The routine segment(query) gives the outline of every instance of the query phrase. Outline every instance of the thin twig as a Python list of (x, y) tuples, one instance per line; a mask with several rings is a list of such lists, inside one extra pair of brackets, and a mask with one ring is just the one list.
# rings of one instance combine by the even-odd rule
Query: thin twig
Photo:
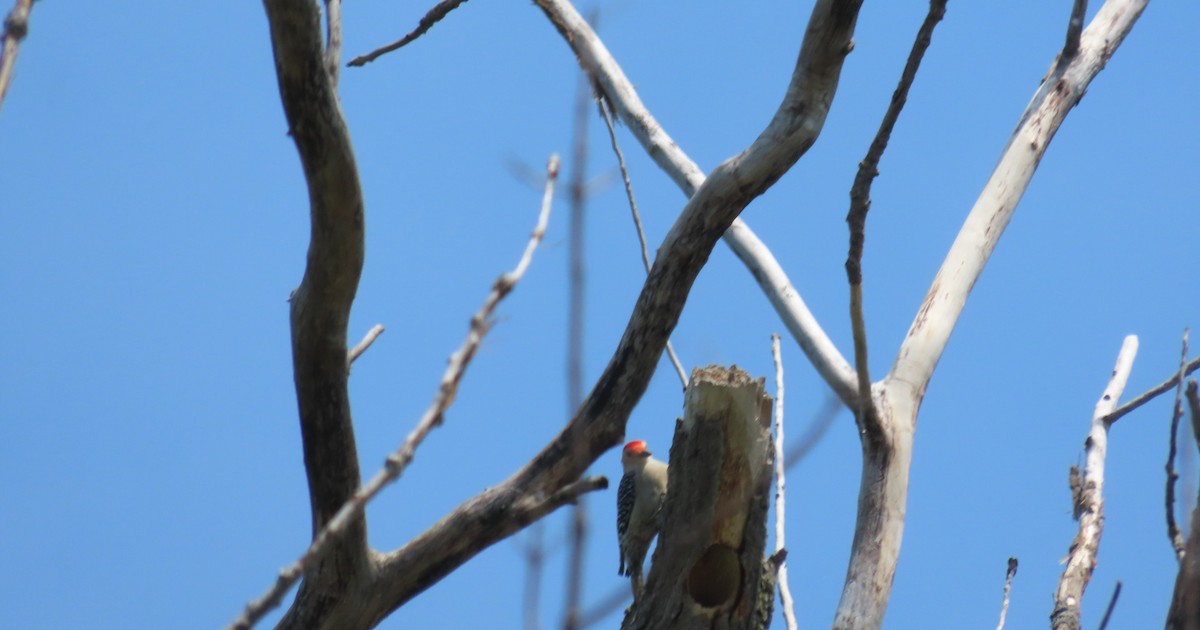
[(545, 550), (545, 526), (541, 520), (531, 526), (529, 532), (529, 542), (523, 550), (526, 567), (526, 575), (523, 610), (524, 626), (525, 630), (540, 630), (540, 620), (539, 616), (541, 583), (544, 566)]
[(846, 220), (849, 225), (849, 250), (845, 266), (850, 287), (850, 312), (854, 342), (859, 404), (856, 416), (865, 435), (872, 439), (881, 439), (884, 431), (872, 398), (868, 361), (868, 351), (862, 289), (862, 261), (865, 238), (865, 223), (871, 203), (870, 194), (872, 183), (879, 173), (878, 166), (899, 116), (902, 111), (924, 55), (931, 42), (933, 31), (945, 14), (947, 0), (931, 0), (929, 9), (914, 41), (904, 69), (882, 121), (864, 159), (860, 163), (850, 193), (851, 204)]
[[(776, 517), (775, 546), (775, 554), (785, 554), (785, 495), (786, 491), (784, 445), (784, 381), (779, 334), (772, 334), (772, 353), (775, 369), (776, 392), (775, 411), (775, 431), (774, 450), (776, 485), (776, 498), (775, 513)], [(788, 630), (798, 630), (794, 609), (794, 603), (788, 583), (786, 559), (781, 559), (776, 566), (778, 586), (783, 615)]]
[(1059, 63), (1066, 63), (1078, 54), (1080, 47), (1080, 42), (1087, 6), (1087, 0), (1075, 0), (1073, 6), (1068, 26), (1065, 43)]
[(1107, 444), (1108, 424), (1103, 420), (1116, 404), (1126, 385), (1138, 347), (1137, 336), (1132, 335), (1125, 337), (1109, 382), (1095, 407), (1088, 436), (1085, 442), (1085, 462), (1082, 497), (1083, 510), (1079, 518), (1078, 532), (1070, 546), (1065, 568), (1056, 590), (1054, 608), (1051, 615), (1052, 629), (1057, 630), (1079, 627), (1081, 600), (1095, 567), (1099, 544), (1103, 527), (1103, 498), (1104, 470)]
[(595, 625), (623, 607), (632, 599), (631, 590), (627, 585), (622, 584), (610, 590), (609, 594), (589, 609), (585, 610), (581, 616), (579, 628), (582, 630)]
[(340, 8), (341, 0), (325, 0), (327, 36), (326, 41), (325, 65), (330, 77), (331, 85), (336, 88), (339, 80), (342, 39), (341, 13)]
[(1104, 615), (1098, 627), (1098, 630), (1106, 630), (1107, 627), (1110, 620), (1122, 588), (1122, 582), (1118, 580), (1115, 584), (1114, 590), (1112, 596), (1111, 596)]
[(1177, 452), (1177, 439), (1180, 422), (1183, 416), (1184, 371), (1188, 354), (1188, 331), (1185, 327), (1182, 337), (1179, 377), (1177, 385), (1170, 426), (1168, 457), (1165, 466), (1166, 477), (1165, 498), (1165, 513), (1167, 528), (1167, 535), (1175, 553), (1178, 562), (1182, 562), (1185, 552), (1185, 542), (1175, 517), (1175, 487), (1179, 476), (1173, 467)]
[(807, 429), (798, 442), (787, 454), (785, 460), (785, 468), (790, 469), (804, 459), (808, 454), (823, 438), (845, 405), (834, 395), (828, 395), (824, 405), (817, 412), (813, 420), (809, 422)]
[[(588, 131), (590, 119), (591, 79), (587, 73), (579, 72), (573, 126), (573, 156), (571, 162), (572, 173), (569, 184), (568, 256), (569, 260), (568, 295), (567, 382), (567, 417), (571, 417), (581, 404), (583, 397), (583, 374), (585, 295), (586, 282), (584, 229), (586, 225), (588, 156), (589, 152)], [(569, 553), (567, 559), (566, 597), (563, 624), (564, 630), (575, 630), (578, 626), (582, 598), (585, 549), (587, 526), (585, 500), (574, 506), (569, 534)], [(576, 458), (584, 457), (583, 444), (577, 441), (573, 446)], [(598, 16), (594, 10), (591, 19), (594, 23)]]
[(2, 105), (11, 81), (12, 73), (19, 50), (19, 43), (27, 36), (29, 15), (34, 0), (16, 0), (14, 7), (6, 17), (3, 27), (3, 33), (0, 37), (0, 105)]
[(385, 54), (392, 52), (410, 43), (426, 33), (432, 26), (442, 19), (449, 13), (467, 1), (465, 0), (442, 0), (425, 14), (421, 19), (416, 29), (406, 35), (399, 40), (379, 48), (365, 55), (358, 56), (349, 62), (347, 66), (356, 67), (362, 66)]
[(1012, 584), (1018, 569), (1018, 559), (1011, 556), (1008, 560), (1007, 567), (1002, 605), (997, 630), (1003, 630), (1006, 620), (1007, 611), (1009, 607), (1011, 590)]
[(1200, 449), (1200, 392), (1198, 392), (1198, 385), (1197, 380), (1193, 379), (1188, 382), (1186, 390), (1186, 397), (1188, 404), (1190, 418), (1193, 431), (1193, 437), (1198, 449)]
[[(639, 241), (642, 259), (645, 270), (649, 275), (651, 266), (646, 239), (640, 215), (635, 198), (630, 177), (623, 153), (619, 146), (615, 131), (614, 123), (604, 96), (600, 93), (598, 104), (599, 111), (606, 124), (613, 150), (617, 158), (633, 220)], [(666, 351), (671, 362), (674, 367), (684, 389), (686, 389), (688, 382), (688, 376), (677, 355), (669, 339), (666, 344)]]
[(1186, 377), (1200, 368), (1200, 356), (1187, 363), (1185, 369), (1175, 373), (1164, 381), (1140, 394), (1111, 412), (1104, 419), (1110, 426), (1119, 419), (1175, 386), (1181, 379), (1181, 374)]
[(385, 330), (384, 326), (380, 324), (376, 324), (366, 333), (362, 340), (347, 353), (347, 362), (352, 363), (364, 353)]
[[(433, 400), (415, 428), (398, 449), (387, 457), (385, 465), (344, 504), (317, 535), (301, 557), (280, 571), (275, 584), (260, 597), (250, 602), (229, 629), (249, 629), (280, 602), (284, 593), (310, 568), (315, 565), (325, 552), (346, 528), (360, 518), (365, 507), (384, 487), (398, 479), (415, 455), (416, 450), (433, 428), (442, 425), (445, 413), (455, 399), (459, 383), (492, 322), (492, 316), (499, 302), (511, 292), (530, 264), (534, 250), (544, 237), (559, 167), (559, 156), (552, 155), (547, 166), (547, 179), (540, 212), (534, 229), (517, 266), (497, 279), (483, 305), (471, 319), (468, 334), (460, 348), (452, 354)], [(566, 491), (577, 492), (583, 482), (598, 483), (593, 479), (581, 481), (566, 487), (547, 500), (547, 504)]]

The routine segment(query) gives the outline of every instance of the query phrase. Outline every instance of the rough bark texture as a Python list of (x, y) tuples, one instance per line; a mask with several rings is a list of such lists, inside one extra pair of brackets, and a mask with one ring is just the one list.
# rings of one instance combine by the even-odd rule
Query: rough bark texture
[[(319, 14), (311, 2), (267, 0), (266, 5), (280, 93), (290, 133), (296, 144), (308, 185), (312, 229), (306, 269), (302, 282), (290, 298), (293, 364), (314, 535), (358, 488), (360, 476), (347, 388), (348, 370), (346, 332), (350, 308), (357, 289), (364, 258), (364, 225), (363, 202), (350, 137), (326, 69)], [(342, 616), (345, 611), (355, 608), (354, 587), (367, 573), (369, 566), (365, 522), (360, 519), (306, 576), (293, 607), (281, 623), (282, 627), (320, 627), (326, 619)]]
[(768, 600), (774, 597), (769, 563), (764, 562), (773, 453), (770, 431), (771, 398), (765, 394), (763, 380), (755, 380), (737, 368), (710, 367), (694, 370), (686, 398), (684, 418), (678, 423), (671, 451), (669, 492), (662, 516), (662, 531), (643, 593), (627, 613), (623, 629), (765, 628), (770, 619), (769, 604), (765, 611), (759, 599), (764, 589)]

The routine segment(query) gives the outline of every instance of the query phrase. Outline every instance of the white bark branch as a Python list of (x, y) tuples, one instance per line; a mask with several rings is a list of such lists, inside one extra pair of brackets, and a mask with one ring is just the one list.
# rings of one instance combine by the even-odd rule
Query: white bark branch
[[(649, 155), (689, 198), (706, 182), (703, 172), (680, 148), (643, 104), (629, 79), (590, 26), (567, 0), (535, 0), (560, 31), (579, 59), (583, 68), (594, 76), (605, 97)], [(817, 322), (772, 254), (745, 222), (738, 217), (724, 235), (724, 240), (750, 270), (788, 329), (821, 376), (846, 405), (856, 407), (854, 371)]]
[(1079, 628), (1081, 599), (1095, 568), (1099, 544), (1103, 526), (1103, 498), (1104, 470), (1109, 426), (1104, 419), (1115, 407), (1126, 385), (1138, 347), (1137, 336), (1130, 335), (1125, 338), (1115, 364), (1109, 383), (1095, 407), (1088, 436), (1085, 442), (1085, 466), (1081, 482), (1082, 488), (1079, 504), (1080, 509), (1078, 532), (1071, 544), (1065, 568), (1056, 590), (1054, 609), (1050, 616), (1053, 630), (1075, 630)]
[(1082, 36), (1077, 54), (1060, 56), (1025, 110), (994, 171), (960, 231), (900, 347), (890, 373), (872, 388), (881, 421), (882, 435), (876, 436), (874, 444), (864, 444), (864, 460), (853, 548), (843, 593), (834, 622), (834, 628), (878, 628), (882, 624), (902, 539), (916, 417), (927, 386), (971, 290), (987, 262), (1056, 130), (1133, 26), (1147, 0), (1107, 0)]
[(1107, 0), (1081, 37), (1078, 53), (1070, 58), (1057, 60), (1026, 108), (999, 161), (949, 251), (902, 344), (889, 378), (894, 384), (910, 388), (917, 400), (921, 398), (971, 290), (978, 279), (1015, 210), (1051, 140), (1069, 112), (1081, 99), (1090, 83), (1103, 68), (1136, 22), (1149, 0)]
[(786, 560), (786, 532), (785, 527), (786, 505), (786, 491), (784, 441), (784, 380), (779, 335), (772, 334), (772, 352), (775, 368), (776, 393), (775, 406), (775, 432), (774, 445), (776, 488), (775, 552), (772, 556), (781, 558), (776, 566), (778, 589), (785, 623), (788, 630), (797, 630), (798, 626), (794, 610), (794, 602), (789, 588)]

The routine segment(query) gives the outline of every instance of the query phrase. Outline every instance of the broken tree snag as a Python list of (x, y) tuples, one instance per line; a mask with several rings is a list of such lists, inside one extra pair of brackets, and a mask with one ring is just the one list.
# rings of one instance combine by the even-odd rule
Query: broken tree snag
[(734, 629), (765, 628), (769, 623), (770, 609), (759, 605), (760, 591), (766, 589), (768, 597), (773, 597), (773, 575), (763, 569), (773, 452), (770, 430), (772, 399), (764, 392), (764, 379), (754, 379), (736, 366), (695, 368), (685, 398), (685, 416), (678, 422), (670, 454), (668, 491), (662, 514), (661, 531), (644, 590), (626, 614), (623, 629), (673, 629), (718, 627)]

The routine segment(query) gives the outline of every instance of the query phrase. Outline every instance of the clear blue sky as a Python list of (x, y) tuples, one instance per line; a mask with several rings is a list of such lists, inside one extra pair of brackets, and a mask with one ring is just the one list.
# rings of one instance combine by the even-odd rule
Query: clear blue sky
[[(4, 331), (0, 476), (4, 480), (0, 628), (210, 628), (223, 626), (307, 545), (310, 521), (291, 377), (286, 297), (301, 277), (309, 228), (305, 187), (280, 106), (263, 9), (258, 3), (109, 3), (38, 2), (0, 118), (0, 324)], [(1159, 382), (1178, 365), (1180, 331), (1200, 328), (1196, 161), (1200, 5), (1158, 0), (1060, 130), (964, 313), (921, 408), (904, 542), (886, 627), (995, 627), (1007, 557), (1020, 558), (1008, 627), (1043, 628), (1074, 527), (1066, 481), (1124, 335), (1141, 336), (1129, 396)], [(341, 92), (367, 200), (367, 259), (349, 334), (355, 340), (376, 322), (389, 329), (356, 365), (350, 384), (363, 472), (370, 475), (413, 425), (494, 277), (515, 263), (534, 220), (540, 193), (511, 175), (511, 162), (539, 169), (551, 152), (568, 153), (578, 66), (556, 32), (529, 2), (468, 2), (412, 47), (341, 75)], [(881, 168), (868, 227), (865, 276), (873, 374), (884, 374), (947, 248), (1061, 42), (1071, 2), (951, 2)], [(370, 506), (370, 537), (376, 548), (394, 548), (529, 459), (565, 422), (566, 205), (559, 202), (546, 241), (480, 351), (444, 427), (433, 433), (404, 477)], [(603, 4), (602, 34), (653, 113), (706, 171), (750, 142), (779, 103), (810, 6), (808, 2), (618, 2)], [(850, 353), (844, 261), (849, 184), (882, 114), (926, 6), (925, 2), (866, 2), (833, 110), (817, 146), (743, 216), (765, 239), (843, 353)], [(1097, 571), (1085, 601), (1085, 627), (1095, 627), (1116, 579), (1125, 584), (1111, 629), (1156, 627), (1164, 616), (1176, 567), (1164, 533), (1163, 488), (1170, 404), (1165, 398), (1115, 425), (1108, 450), (1105, 532)], [(791, 578), (803, 627), (827, 626), (839, 596), (853, 527), (860, 454), (852, 421), (844, 412), (819, 447), (788, 477)], [(698, 280), (673, 340), (687, 366), (733, 362), (757, 375), (770, 375), (769, 334), (784, 331), (750, 276), (722, 244)], [(610, 184), (593, 195), (588, 214), (586, 376), (589, 388), (617, 342), (644, 276), (621, 187)], [(497, 544), (392, 616), (382, 627), (521, 628), (520, 536)], [(346, 3), (345, 53), (360, 54), (407, 33), (430, 3)], [(586, 595), (593, 602), (619, 587), (612, 491), (592, 495)], [(684, 198), (621, 131), (652, 248), (665, 233)], [(673, 372), (661, 368), (628, 428), (665, 454), (682, 398)], [(793, 342), (785, 344), (790, 436), (797, 437), (828, 395)], [(561, 513), (546, 521), (553, 552), (542, 594), (546, 628), (561, 619), (565, 521)], [(592, 121), (591, 173), (608, 174), (615, 165), (601, 127)], [(1186, 445), (1181, 495), (1195, 496), (1195, 450)], [(620, 465), (612, 452), (592, 469), (615, 479)]]

